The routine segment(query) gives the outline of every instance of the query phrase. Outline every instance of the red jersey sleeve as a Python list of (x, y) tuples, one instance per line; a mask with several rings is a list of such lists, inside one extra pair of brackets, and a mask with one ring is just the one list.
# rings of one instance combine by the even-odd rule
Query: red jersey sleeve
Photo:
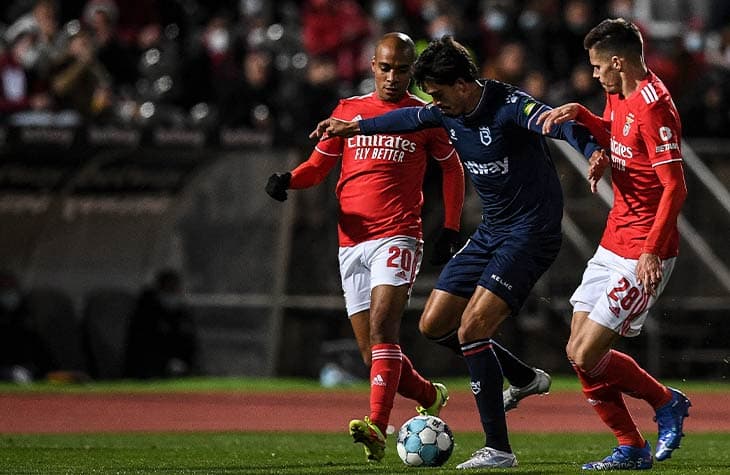
[(438, 163), (442, 171), (442, 190), (444, 206), (444, 227), (457, 231), (460, 229), (460, 223), (465, 191), (464, 172), (457, 153), (443, 129), (431, 129), (429, 147), (428, 152)]
[(650, 103), (639, 117), (639, 131), (646, 147), (646, 153), (663, 187), (662, 193), (654, 222), (642, 248), (642, 252), (657, 254), (661, 246), (661, 242), (676, 225), (677, 218), (687, 193), (683, 170), (680, 145), (681, 125), (676, 109), (668, 96), (664, 96), (660, 100)]
[[(317, 144), (307, 160), (291, 171), (292, 175), (289, 186), (292, 189), (299, 189), (308, 188), (322, 182), (335, 165), (342, 154), (343, 146), (343, 139), (340, 137), (329, 137), (323, 139)], [(338, 105), (330, 115), (337, 118), (342, 108), (342, 100)]]
[(646, 147), (646, 152), (651, 164), (655, 167), (660, 164), (682, 160), (680, 147), (681, 127), (678, 115), (669, 98), (665, 98), (649, 105), (639, 118), (639, 130)]
[(591, 133), (602, 147), (608, 150), (610, 149), (610, 133), (611, 123), (594, 114), (588, 109), (581, 105), (580, 105), (576, 121), (584, 125)]
[(662, 240), (669, 235), (676, 224), (678, 215), (687, 195), (687, 191), (683, 169), (681, 162), (670, 162), (655, 167), (656, 173), (663, 187), (662, 193), (654, 222), (646, 238), (642, 251), (644, 253), (659, 254), (662, 247)]
[(290, 189), (304, 189), (321, 183), (337, 162), (339, 157), (324, 154), (315, 148), (308, 159), (293, 170), (289, 186)]

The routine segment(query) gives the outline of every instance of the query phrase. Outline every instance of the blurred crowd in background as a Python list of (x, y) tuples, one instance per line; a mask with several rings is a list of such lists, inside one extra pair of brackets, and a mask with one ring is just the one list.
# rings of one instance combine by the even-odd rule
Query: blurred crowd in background
[[(372, 91), (370, 64), (374, 43), (382, 33), (398, 30), (409, 34), (421, 49), (431, 40), (449, 33), (471, 48), (484, 76), (516, 84), (551, 105), (578, 100), (600, 113), (604, 96), (591, 71), (582, 43), (585, 33), (603, 18), (623, 16), (638, 23), (647, 37), (647, 63), (666, 82), (682, 114), (686, 136), (730, 137), (730, 3), (718, 0), (670, 1), (610, 0), (280, 0), (8, 0), (0, 9), (0, 117), (11, 125), (74, 125), (90, 121), (123, 126), (166, 126), (247, 128), (271, 133), (276, 145), (308, 145), (307, 133), (317, 121), (327, 116), (340, 97)], [(637, 11), (650, 11), (650, 20), (643, 22)]]

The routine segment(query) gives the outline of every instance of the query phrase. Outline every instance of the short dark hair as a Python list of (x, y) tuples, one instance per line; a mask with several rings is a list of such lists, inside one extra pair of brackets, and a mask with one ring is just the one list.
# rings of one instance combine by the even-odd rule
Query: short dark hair
[(631, 55), (639, 58), (643, 56), (643, 41), (642, 36), (637, 26), (633, 23), (622, 18), (604, 20), (588, 32), (584, 39), (584, 48), (587, 50), (593, 49), (600, 53), (606, 53), (611, 55), (618, 54), (622, 54)]
[(414, 73), (413, 78), (420, 87), (427, 81), (438, 84), (453, 85), (459, 78), (468, 81), (474, 81), (478, 79), (478, 69), (467, 49), (462, 45), (454, 40), (449, 34), (439, 39), (432, 41), (420, 55), (414, 65)]

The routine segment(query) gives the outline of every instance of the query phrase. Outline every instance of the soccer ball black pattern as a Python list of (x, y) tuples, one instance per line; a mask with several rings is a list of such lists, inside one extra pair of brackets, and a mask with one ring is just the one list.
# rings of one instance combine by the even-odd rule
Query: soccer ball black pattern
[(397, 446), (398, 455), (407, 466), (441, 466), (448, 460), (453, 450), (454, 443), (452, 431), (443, 420), (435, 416), (419, 415), (405, 422), (398, 433)]

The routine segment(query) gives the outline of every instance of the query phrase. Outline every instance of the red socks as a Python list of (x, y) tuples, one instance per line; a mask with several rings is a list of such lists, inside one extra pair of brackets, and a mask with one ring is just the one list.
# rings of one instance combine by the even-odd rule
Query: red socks
[(581, 377), (581, 373), (579, 369), (577, 372), (583, 386), (583, 392), (587, 400), (604, 423), (611, 429), (618, 441), (618, 445), (628, 445), (636, 447), (644, 447), (644, 439), (638, 429), (625, 404), (622, 393), (609, 385), (599, 383), (595, 385), (591, 385)]
[(664, 405), (670, 401), (672, 396), (670, 391), (647, 372), (639, 366), (637, 362), (630, 356), (615, 350), (611, 350), (594, 369), (589, 372), (592, 373), (602, 365), (603, 360), (609, 359), (600, 375), (601, 380), (608, 384), (614, 385), (620, 391), (632, 397), (644, 400), (656, 409)]
[(370, 374), (371, 383), (370, 398), (370, 419), (385, 435), (396, 392), (409, 399), (415, 400), (425, 407), (432, 405), (436, 398), (436, 390), (430, 382), (424, 378), (416, 371), (408, 357), (402, 354), (399, 344), (377, 344), (372, 347), (372, 364)]
[(426, 408), (430, 407), (436, 401), (436, 390), (433, 385), (416, 371), (408, 357), (402, 353), (402, 360), (401, 375), (398, 388), (398, 393), (404, 397), (416, 401), (422, 406)]
[(574, 367), (583, 387), (583, 392), (589, 402), (602, 420), (614, 433), (620, 445), (628, 445), (638, 447), (644, 447), (644, 439), (638, 429), (625, 404), (622, 393), (645, 400), (655, 409), (665, 404), (672, 397), (668, 389), (639, 366), (632, 357), (612, 349), (601, 359), (595, 367), (586, 372)]
[(370, 419), (381, 431), (385, 435), (396, 392), (401, 378), (402, 356), (400, 346), (396, 344), (388, 344), (384, 343), (371, 346), (372, 356), (372, 363), (370, 373), (371, 384), (370, 395)]

